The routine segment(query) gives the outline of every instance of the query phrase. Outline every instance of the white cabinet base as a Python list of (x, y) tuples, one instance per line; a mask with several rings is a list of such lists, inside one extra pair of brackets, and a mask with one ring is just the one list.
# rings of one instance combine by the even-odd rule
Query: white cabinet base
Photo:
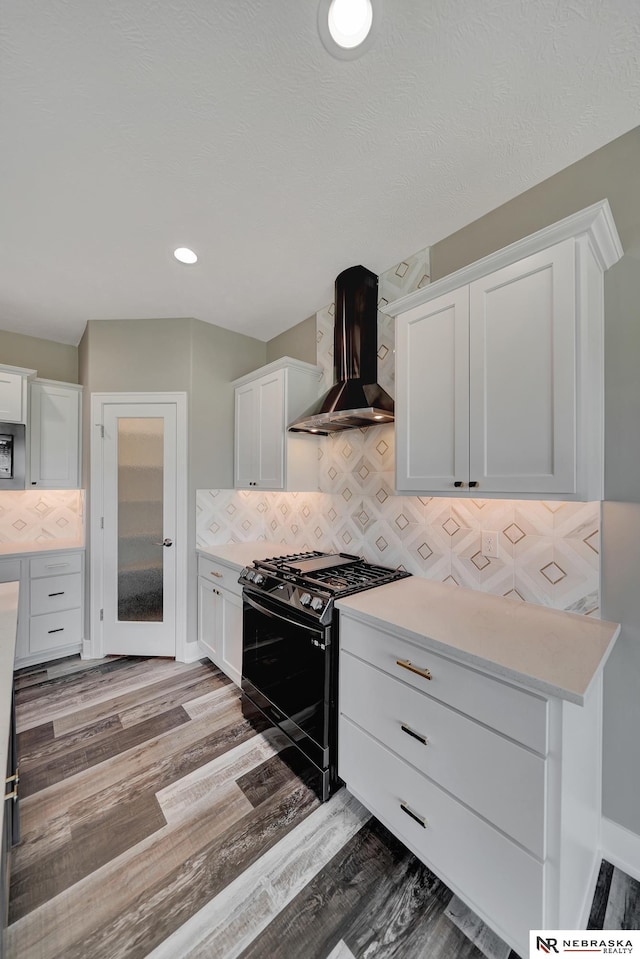
[[(596, 674), (582, 706), (505, 681), (487, 670), (474, 670), (456, 661), (454, 648), (449, 658), (433, 652), (427, 639), (408, 643), (390, 629), (383, 647), (376, 640), (384, 634), (341, 609), (339, 712), (339, 775), (354, 794), (520, 956), (527, 956), (529, 929), (577, 929), (585, 927), (600, 861), (602, 672)], [(396, 666), (410, 657), (417, 665), (427, 661), (433, 678), (426, 680)], [(534, 734), (535, 747), (527, 743), (526, 729), (536, 703), (544, 708), (534, 711), (546, 728)], [(510, 704), (491, 718), (494, 703)], [(414, 740), (416, 732), (427, 744)]]
[(238, 582), (238, 570), (200, 555), (198, 562), (198, 643), (203, 653), (231, 679), (236, 685), (240, 686), (242, 666), (242, 609), (241, 588)]
[(50, 552), (33, 555), (14, 562), (21, 566), (21, 616), (16, 653), (15, 669), (81, 653), (83, 649), (83, 632), (84, 552), (80, 550), (56, 553)]

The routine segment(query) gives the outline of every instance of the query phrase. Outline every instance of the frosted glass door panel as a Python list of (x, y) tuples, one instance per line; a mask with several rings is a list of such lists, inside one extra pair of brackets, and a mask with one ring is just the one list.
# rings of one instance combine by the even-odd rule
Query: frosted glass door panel
[(162, 418), (118, 418), (118, 620), (163, 622), (163, 578), (164, 550), (161, 545), (163, 540), (164, 436), (164, 422)]
[(103, 561), (103, 646), (105, 654), (175, 656), (176, 630), (176, 538), (178, 534), (176, 505), (177, 473), (185, 464), (177, 458), (177, 417), (175, 404), (156, 402), (125, 403), (110, 402), (103, 405), (104, 435), (102, 443), (103, 459), (102, 469), (104, 522)]

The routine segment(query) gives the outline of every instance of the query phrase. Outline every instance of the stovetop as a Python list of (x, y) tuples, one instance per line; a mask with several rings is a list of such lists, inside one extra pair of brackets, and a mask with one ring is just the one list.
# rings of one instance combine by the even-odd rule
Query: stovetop
[(280, 604), (291, 606), (323, 623), (330, 622), (335, 599), (401, 579), (410, 575), (407, 571), (372, 564), (358, 556), (342, 553), (329, 554), (315, 551), (255, 561), (241, 572), (240, 582), (249, 589), (268, 594)]

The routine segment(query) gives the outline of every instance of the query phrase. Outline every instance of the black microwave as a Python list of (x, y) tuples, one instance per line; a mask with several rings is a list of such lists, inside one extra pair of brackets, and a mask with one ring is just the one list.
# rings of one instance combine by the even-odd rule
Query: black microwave
[(26, 449), (25, 426), (21, 424), (7, 423), (0, 423), (0, 490), (17, 489), (24, 489), (26, 480)]

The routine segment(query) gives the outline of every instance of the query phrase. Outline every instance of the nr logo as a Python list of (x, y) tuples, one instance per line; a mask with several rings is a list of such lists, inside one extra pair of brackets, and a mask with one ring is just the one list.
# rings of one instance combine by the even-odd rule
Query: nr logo
[(536, 936), (536, 949), (546, 954), (554, 953), (558, 954), (558, 950), (557, 946), (558, 940), (555, 938), (544, 938), (540, 936)]

